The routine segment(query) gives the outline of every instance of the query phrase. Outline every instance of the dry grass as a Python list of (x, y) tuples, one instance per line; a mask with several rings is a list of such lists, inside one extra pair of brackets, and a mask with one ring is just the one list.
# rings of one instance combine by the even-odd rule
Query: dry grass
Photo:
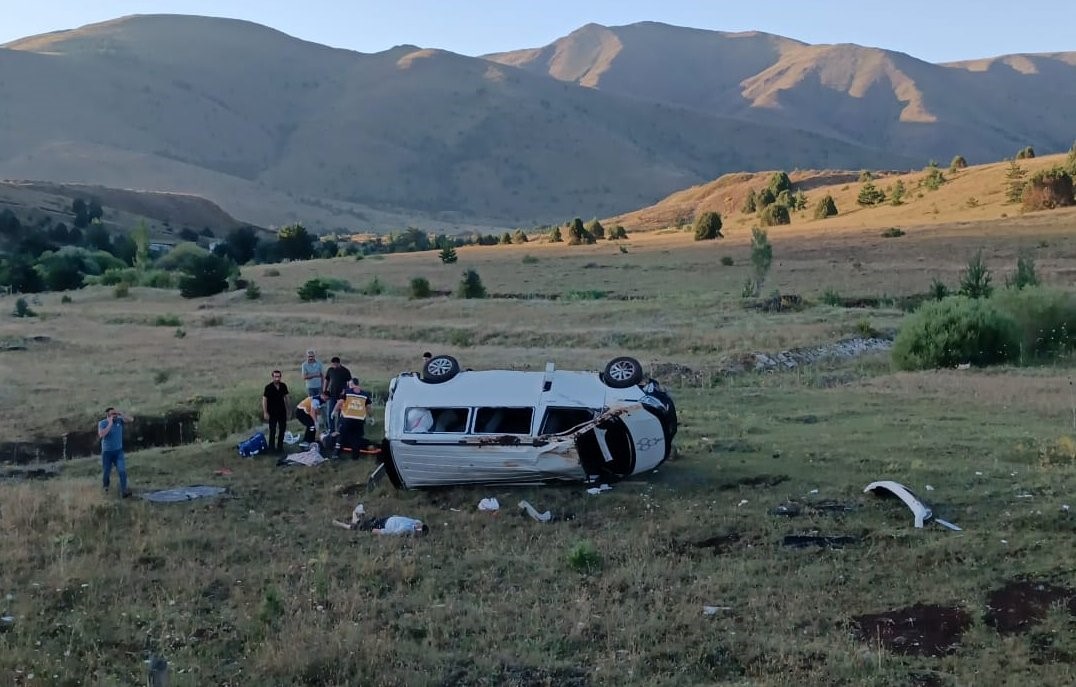
[[(1073, 665), (1041, 653), (1042, 631), (1055, 627), (1054, 647), (1071, 647), (1071, 624), (1055, 618), (1031, 634), (1001, 637), (981, 621), (986, 594), (1006, 580), (1023, 576), (1070, 582), (1072, 515), (1060, 509), (1076, 488), (1069, 363), (1054, 368), (893, 374), (884, 356), (785, 374), (729, 378), (710, 388), (677, 388), (681, 458), (596, 498), (576, 487), (395, 492), (385, 484), (369, 494), (340, 487), (365, 483), (369, 462), (332, 463), (315, 468), (276, 468), (270, 459), (239, 460), (230, 441), (129, 454), (130, 483), (138, 492), (185, 484), (229, 485), (232, 498), (170, 505), (110, 499), (99, 493), (96, 459), (70, 461), (53, 481), (0, 485), (0, 528), (5, 551), (0, 593), (16, 624), (0, 637), (0, 681), (16, 684), (136, 684), (150, 654), (161, 653), (173, 664), (173, 685), (470, 685), (909, 684), (912, 673), (936, 673), (943, 684), (984, 684), (984, 674), (1015, 684), (1070, 685)], [(428, 348), (457, 354), (466, 366), (596, 366), (619, 352), (699, 368), (741, 353), (832, 340), (852, 332), (864, 316), (881, 329), (897, 327), (900, 312), (811, 305), (802, 312), (766, 314), (744, 310), (737, 292), (746, 268), (718, 266), (720, 254), (747, 254), (736, 232), (723, 242), (701, 246), (683, 234), (633, 236), (627, 255), (610, 246), (580, 248), (540, 245), (462, 249), (458, 265), (443, 268), (434, 253), (287, 265), (243, 270), (263, 287), (262, 301), (227, 294), (197, 302), (143, 288), (119, 302), (104, 289), (84, 289), (67, 305), (47, 294), (35, 322), (0, 319), (0, 337), (51, 336), (1, 356), (0, 395), (12, 425), (37, 431), (88, 426), (107, 403), (141, 414), (160, 412), (193, 395), (252, 396), (272, 367), (282, 367), (295, 388), (300, 354), (312, 344), (326, 357), (336, 353), (376, 390)], [(925, 271), (959, 269), (960, 251), (936, 249), (946, 240), (969, 248), (981, 242), (997, 260), (1025, 242), (1047, 241), (1059, 266), (1073, 241), (1057, 225), (1024, 232), (941, 227), (882, 243), (873, 236), (775, 237), (774, 284), (812, 296), (830, 285), (851, 296), (920, 291)], [(900, 656), (851, 636), (850, 617), (918, 603), (956, 604), (973, 614), (973, 625), (956, 654), (938, 659)], [(465, 268), (476, 268), (492, 292), (556, 294), (603, 287), (640, 296), (637, 300), (460, 300), (347, 295), (331, 303), (301, 304), (293, 289), (315, 273), (361, 283), (376, 275), (392, 287), (420, 274), (449, 289)], [(861, 494), (864, 484), (883, 477), (904, 481), (966, 530), (913, 529), (906, 510)], [(331, 527), (361, 499), (370, 513), (421, 516), (434, 530), (423, 540), (384, 540)], [(769, 512), (780, 501), (834, 498), (857, 506), (849, 515), (778, 518)], [(816, 532), (863, 537), (843, 551), (791, 550), (778, 545), (784, 535)], [(543, 526), (513, 513), (520, 498), (576, 519)], [(588, 542), (602, 559), (601, 568), (582, 575), (567, 560), (579, 542)], [(730, 532), (739, 536), (722, 554), (692, 544)], [(187, 337), (151, 323), (161, 312), (181, 317)], [(495, 495), (505, 509), (498, 515), (478, 513), (476, 503)], [(862, 256), (867, 268), (842, 267), (851, 255)], [(162, 368), (173, 371), (165, 383), (152, 381)], [(704, 617), (702, 605), (728, 608)]]

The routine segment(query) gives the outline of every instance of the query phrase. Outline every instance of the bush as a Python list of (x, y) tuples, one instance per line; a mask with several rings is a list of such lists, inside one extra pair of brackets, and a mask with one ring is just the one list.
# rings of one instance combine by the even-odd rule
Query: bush
[(824, 219), (838, 214), (838, 209), (834, 200), (830, 193), (821, 198), (819, 201), (814, 210), (814, 219)]
[(474, 269), (469, 269), (464, 272), (456, 294), (459, 298), (470, 299), (485, 298), (487, 294), (484, 286), (481, 281), (480, 277)]
[(599, 240), (605, 239), (606, 233), (604, 227), (597, 218), (593, 218), (585, 227), (587, 231), (594, 239)]
[(249, 281), (245, 288), (245, 295), (248, 300), (256, 300), (260, 299), (261, 295), (260, 289), (256, 283), (252, 281)]
[(589, 245), (595, 243), (595, 239), (586, 228), (580, 218), (575, 218), (568, 224), (568, 245)]
[(741, 212), (744, 214), (754, 214), (757, 210), (757, 206), (756, 193), (754, 189), (750, 189), (741, 208)]
[(969, 165), (963, 155), (956, 155), (952, 160), (949, 167), (950, 171), (954, 173), (961, 169), (964, 169)]
[(574, 571), (583, 574), (589, 574), (597, 572), (602, 568), (602, 558), (594, 546), (589, 542), (584, 541), (576, 544), (569, 552), (567, 559), (569, 567)]
[(959, 293), (964, 296), (974, 299), (989, 297), (993, 291), (991, 284), (992, 276), (990, 271), (986, 266), (982, 257), (981, 249), (974, 255), (961, 275)]
[(14, 317), (21, 318), (36, 317), (37, 313), (31, 309), (25, 298), (18, 298), (15, 303), (13, 314)]
[(151, 269), (142, 273), (139, 279), (139, 285), (146, 287), (162, 289), (170, 289), (175, 287), (175, 280), (172, 274), (163, 270)]
[(186, 271), (191, 264), (192, 260), (204, 257), (211, 253), (193, 242), (185, 242), (179, 244), (158, 259), (155, 263), (156, 268), (172, 271)]
[(1062, 167), (1058, 166), (1047, 170), (1042, 170), (1033, 175), (1023, 188), (1021, 197), (1024, 210), (1031, 211), (1070, 206), (1076, 204), (1074, 196), (1073, 179)]
[(890, 191), (890, 204), (893, 206), (899, 206), (903, 204), (903, 197), (905, 196), (906, 190), (905, 186), (902, 180), (898, 179), (893, 185)]
[(822, 293), (821, 300), (823, 304), (831, 306), (839, 306), (843, 303), (840, 294), (834, 289), (828, 288)]
[(722, 219), (719, 213), (711, 211), (704, 213), (697, 218), (694, 227), (694, 238), (696, 241), (707, 240), (711, 240), (724, 237), (721, 232), (722, 226)]
[(936, 162), (932, 160), (926, 169), (926, 175), (922, 180), (920, 184), (930, 190), (937, 190), (947, 181), (938, 166)]
[(724, 266), (733, 266), (735, 262), (731, 256), (725, 256), (720, 257), (720, 264)]
[(279, 270), (275, 268), (270, 268), (265, 270), (264, 276), (269, 277), (277, 277), (281, 274)]
[(159, 326), (178, 327), (182, 326), (182, 321), (177, 315), (171, 314), (164, 315), (159, 315), (154, 321), (154, 326)]
[(1010, 276), (1006, 277), (1006, 286), (1010, 288), (1014, 288), (1018, 290), (1026, 287), (1039, 285), (1039, 279), (1034, 259), (1029, 255), (1022, 255), (1018, 257), (1015, 270)]
[(889, 227), (881, 232), (881, 236), (887, 238), (894, 238), (904, 236), (906, 232), (901, 229), (897, 227)]
[(301, 300), (307, 302), (321, 300), (326, 300), (333, 295), (328, 285), (323, 279), (317, 278), (309, 280), (297, 289), (297, 294)]
[(760, 225), (767, 227), (790, 224), (790, 217), (788, 209), (786, 206), (774, 203), (764, 208), (760, 214)]
[(1020, 354), (1022, 362), (1031, 362), (1050, 358), (1076, 349), (1076, 294), (1039, 287), (1030, 287), (1022, 290), (1004, 290), (992, 299), (999, 308), (1015, 320), (1020, 331)]
[[(380, 281), (379, 277), (375, 275), (370, 280), (362, 289), (362, 294), (369, 296), (376, 296), (381, 295), (386, 291), (384, 284)], [(338, 290), (333, 287), (332, 280), (326, 280), (331, 290)], [(345, 291), (348, 289), (340, 289)]]
[(439, 252), (439, 258), (443, 264), (452, 264), (458, 261), (458, 257), (455, 248), (452, 246), (446, 246)]
[(942, 300), (950, 295), (950, 291), (947, 285), (935, 276), (932, 281), (928, 289), (929, 296), (934, 300)]
[(885, 200), (885, 196), (884, 192), (878, 189), (871, 181), (867, 181), (862, 186), (857, 197), (857, 204), (867, 207), (882, 204)]
[(600, 300), (606, 298), (607, 292), (600, 290), (570, 290), (566, 295), (565, 300), (569, 301), (590, 300)]
[(1002, 363), (1017, 360), (1020, 352), (1020, 332), (1017, 322), (990, 300), (958, 296), (926, 303), (906, 319), (895, 340), (892, 353), (894, 362), (898, 368), (906, 370), (952, 367), (964, 363), (970, 363), (978, 366)]
[(62, 296), (60, 300), (61, 304), (69, 304), (73, 302), (70, 296), (66, 294)]
[(1006, 175), (1008, 182), (1006, 186), (1006, 194), (1007, 202), (1012, 203), (1022, 202), (1024, 188), (1026, 183), (1023, 179), (1027, 173), (1023, 168), (1019, 166), (1015, 160), (1011, 160)]
[(429, 298), (432, 293), (429, 280), (423, 277), (415, 277), (410, 280), (410, 298), (415, 299), (422, 299)]
[(539, 258), (528, 254), (528, 255), (523, 256), (522, 261), (521, 259), (522, 264), (535, 264), (539, 262)]
[(175, 338), (182, 339), (186, 337), (186, 331), (181, 328), (177, 328), (175, 332), (174, 333)]
[(251, 427), (262, 423), (262, 414), (258, 394), (251, 391), (226, 396), (204, 406), (200, 413), (198, 425), (199, 434), (202, 438), (212, 441), (219, 441), (237, 433), (249, 431)]
[(182, 297), (187, 298), (194, 298), (211, 296), (225, 291), (228, 287), (228, 280), (232, 270), (232, 263), (228, 260), (212, 254), (207, 254), (203, 256), (194, 257), (189, 261), (184, 269), (184, 274), (179, 280), (179, 290)]
[(549, 234), (549, 241), (554, 243), (559, 242), (563, 242), (562, 232), (561, 234), (560, 228), (555, 226), (552, 229)]
[(1022, 149), (1016, 154), (1016, 159), (1031, 159), (1035, 158), (1035, 152), (1032, 146), (1027, 146)]
[(608, 240), (618, 240), (627, 239), (628, 235), (626, 229), (621, 225), (615, 225), (610, 231), (608, 235)]
[(129, 285), (125, 283), (116, 284), (113, 290), (113, 296), (118, 299), (121, 298), (125, 298), (129, 296)]

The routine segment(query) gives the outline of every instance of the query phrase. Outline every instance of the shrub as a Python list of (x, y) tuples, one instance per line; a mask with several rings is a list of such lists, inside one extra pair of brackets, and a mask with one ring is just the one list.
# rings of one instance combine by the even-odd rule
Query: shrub
[(455, 248), (452, 246), (446, 246), (439, 252), (439, 258), (443, 264), (452, 264), (458, 261), (458, 257)]
[(265, 270), (264, 276), (269, 277), (276, 277), (280, 276), (280, 271), (275, 268), (270, 268)]
[(513, 238), (513, 243), (518, 244), (528, 243), (529, 239), (526, 233), (522, 229), (518, 229), (513, 233), (512, 240)]
[(499, 243), (503, 245), (512, 245), (512, 238), (511, 233), (506, 231), (500, 236)]
[(821, 297), (821, 303), (831, 306), (840, 306), (842, 303), (841, 296), (835, 289), (827, 288), (823, 293)]
[(595, 238), (587, 230), (580, 218), (575, 218), (568, 224), (568, 245), (587, 245), (595, 243)]
[(161, 269), (172, 271), (186, 271), (192, 260), (210, 255), (208, 251), (192, 242), (185, 242), (179, 244), (162, 256), (155, 262), (155, 266)]
[(1014, 288), (1018, 290), (1026, 287), (1039, 285), (1039, 279), (1034, 259), (1029, 255), (1022, 255), (1018, 257), (1015, 270), (1010, 276), (1006, 277), (1006, 286), (1010, 288)]
[(1015, 160), (1010, 160), (1009, 167), (1006, 173), (1006, 177), (1008, 181), (1006, 188), (1006, 198), (1009, 203), (1016, 203), (1022, 201), (1025, 183), (1024, 178), (1028, 172), (1019, 166)]
[(871, 172), (867, 169), (863, 169), (860, 173), (858, 179), (858, 183), (864, 184), (873, 181), (873, 176)]
[(330, 291), (334, 293), (338, 292), (349, 293), (353, 291), (353, 288), (350, 283), (346, 279), (334, 277), (320, 277)]
[(881, 236), (887, 238), (894, 238), (904, 236), (906, 232), (901, 229), (897, 227), (889, 227), (881, 232)]
[[(376, 296), (381, 295), (385, 292), (386, 288), (380, 280), (378, 276), (374, 275), (370, 280), (362, 289), (362, 294), (369, 296)], [(331, 280), (327, 280), (330, 290), (335, 291)], [(349, 289), (340, 289), (345, 291)]]
[(125, 298), (129, 296), (129, 285), (125, 283), (119, 283), (121, 284), (116, 284), (113, 290), (113, 296), (118, 299), (121, 298)]
[(597, 572), (602, 568), (602, 559), (596, 548), (589, 542), (584, 541), (576, 544), (569, 552), (567, 558), (569, 567), (574, 571), (583, 574), (589, 574)]
[(776, 198), (775, 194), (768, 188), (764, 188), (756, 197), (756, 205), (760, 211), (767, 207), (775, 202)]
[(1020, 334), (1017, 322), (989, 300), (959, 296), (926, 303), (905, 320), (894, 342), (892, 356), (898, 368), (907, 370), (952, 367), (965, 362), (980, 366), (1017, 360), (1020, 350)]
[(838, 214), (838, 209), (834, 200), (830, 194), (826, 194), (817, 204), (814, 211), (814, 219), (824, 219)]
[(947, 285), (935, 276), (932, 281), (928, 289), (928, 293), (931, 298), (938, 301), (942, 300), (950, 295), (950, 291)]
[(606, 298), (607, 294), (605, 291), (599, 290), (570, 290), (566, 295), (565, 300), (571, 301), (586, 300), (600, 300)]
[(159, 326), (178, 327), (182, 326), (182, 320), (176, 315), (172, 314), (158, 315), (154, 321), (154, 326)]
[(965, 202), (966, 208), (977, 208), (980, 204), (977, 198), (971, 195)]
[(138, 272), (133, 268), (111, 268), (104, 271), (98, 279), (98, 283), (105, 286), (114, 286), (120, 284), (134, 285), (138, 283)]
[(1073, 178), (1060, 165), (1047, 170), (1042, 170), (1033, 175), (1023, 188), (1022, 193), (1023, 210), (1031, 211), (1070, 206), (1076, 204), (1073, 192)]
[(752, 237), (750, 258), (753, 270), (753, 279), (749, 277), (744, 287), (745, 297), (756, 296), (760, 291), (771, 266), (773, 252), (766, 231), (757, 227), (752, 229)]
[(898, 179), (893, 185), (890, 191), (890, 204), (893, 206), (899, 206), (903, 204), (903, 199), (905, 195), (906, 191), (905, 185), (901, 179)]
[(201, 437), (211, 441), (222, 440), (235, 433), (245, 432), (262, 421), (262, 415), (258, 393), (235, 393), (222, 397), (216, 401), (205, 405), (201, 411), (198, 424), (199, 433)]
[(232, 269), (232, 263), (228, 260), (212, 254), (190, 258), (184, 269), (185, 274), (179, 279), (179, 289), (182, 297), (187, 298), (207, 297), (225, 291), (228, 287), (228, 279)]
[(776, 199), (784, 192), (791, 194), (792, 186), (790, 179), (787, 173), (783, 171), (779, 171), (774, 173), (771, 177), (768, 185), (768, 189)]
[(61, 301), (60, 299), (61, 304), (68, 304), (72, 303), (72, 298), (68, 295), (64, 294), (61, 298)]
[(150, 269), (143, 272), (139, 278), (139, 285), (146, 287), (165, 289), (170, 289), (175, 287), (175, 280), (172, 274), (163, 270)]
[(177, 328), (174, 334), (175, 338), (181, 339), (186, 337), (186, 331), (181, 328)]
[(415, 299), (423, 299), (431, 297), (432, 292), (429, 280), (423, 277), (415, 277), (410, 280), (410, 298)]
[(25, 298), (20, 297), (16, 300), (13, 312), (13, 317), (21, 318), (36, 317), (37, 313), (31, 309)]
[(867, 207), (882, 204), (885, 200), (885, 196), (884, 192), (878, 189), (871, 181), (867, 181), (862, 186), (857, 197), (857, 204)]
[(245, 295), (248, 300), (258, 300), (261, 296), (261, 290), (255, 282), (251, 281), (247, 283), (245, 290)]
[(627, 239), (628, 235), (625, 228), (621, 225), (616, 225), (610, 231), (608, 236), (609, 240), (616, 240)]
[(993, 291), (991, 284), (992, 276), (990, 271), (986, 266), (982, 257), (981, 249), (969, 261), (965, 270), (961, 275), (959, 293), (964, 296), (974, 299), (989, 297)]
[(724, 266), (733, 266), (735, 262), (731, 256), (722, 256), (720, 260), (720, 264)]
[(931, 160), (926, 170), (926, 175), (922, 180), (920, 184), (930, 190), (937, 190), (947, 181), (935, 161)]
[(319, 278), (314, 278), (306, 282), (297, 289), (297, 294), (302, 301), (306, 301), (327, 300), (332, 294), (327, 283), (323, 280)]
[(797, 190), (792, 198), (792, 204), (790, 209), (798, 211), (805, 210), (808, 204), (808, 199), (805, 193), (801, 190)]
[(788, 209), (786, 206), (775, 203), (764, 208), (760, 214), (760, 224), (766, 227), (770, 227), (790, 224), (790, 217)]
[(606, 232), (603, 226), (597, 218), (593, 218), (585, 227), (587, 231), (594, 239), (599, 240), (605, 239)]
[(950, 172), (955, 173), (960, 169), (964, 169), (969, 165), (963, 155), (956, 155), (952, 160), (949, 168)]
[(756, 193), (754, 189), (750, 189), (741, 208), (741, 212), (744, 214), (754, 214), (757, 210)]
[(471, 299), (485, 298), (487, 294), (484, 286), (481, 281), (480, 277), (476, 271), (472, 269), (469, 269), (464, 272), (457, 291), (458, 298)]
[(539, 258), (529, 254), (524, 256), (521, 260), (522, 264), (535, 264), (539, 262)]
[(1020, 335), (1020, 354), (1023, 362), (1032, 362), (1056, 356), (1076, 349), (1076, 294), (1040, 287), (1033, 286), (1020, 290), (1004, 290), (991, 299), (1018, 324)]
[(1016, 159), (1031, 159), (1035, 158), (1035, 152), (1032, 146), (1026, 146), (1016, 153)]
[(556, 226), (552, 228), (549, 234), (549, 242), (563, 242), (563, 238), (559, 227)]
[(720, 214), (711, 210), (700, 215), (697, 219), (694, 226), (694, 238), (696, 241), (707, 240), (711, 240), (724, 237), (721, 232), (722, 226), (722, 220)]
[(154, 373), (154, 383), (158, 385), (164, 384), (169, 380), (171, 376), (171, 372), (168, 370), (159, 370)]

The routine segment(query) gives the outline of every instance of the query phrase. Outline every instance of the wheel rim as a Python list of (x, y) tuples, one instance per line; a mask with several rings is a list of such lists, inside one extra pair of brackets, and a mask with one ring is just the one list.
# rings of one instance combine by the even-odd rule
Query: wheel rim
[(451, 370), (452, 366), (450, 361), (442, 358), (443, 359), (433, 359), (428, 364), (428, 371), (431, 376), (439, 377), (447, 375)]
[(609, 369), (609, 377), (618, 382), (624, 382), (630, 380), (635, 374), (636, 369), (633, 363), (626, 361), (620, 361), (611, 365)]

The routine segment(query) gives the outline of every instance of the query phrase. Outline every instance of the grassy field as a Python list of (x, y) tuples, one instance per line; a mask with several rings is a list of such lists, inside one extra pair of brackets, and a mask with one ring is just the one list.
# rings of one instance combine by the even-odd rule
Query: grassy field
[[(173, 685), (1070, 685), (1076, 682), (1076, 618), (1060, 604), (1020, 631), (999, 631), (987, 597), (1014, 579), (1073, 586), (1076, 476), (1076, 402), (1072, 366), (905, 373), (877, 355), (785, 373), (673, 380), (682, 423), (678, 459), (596, 497), (577, 486), (396, 492), (386, 483), (367, 493), (368, 460), (283, 469), (268, 458), (238, 459), (230, 440), (128, 454), (131, 483), (136, 492), (189, 484), (228, 485), (231, 497), (164, 506), (103, 496), (95, 459), (68, 461), (54, 480), (0, 483), (0, 611), (15, 619), (0, 635), (0, 682), (8, 684), (137, 685), (152, 654), (170, 660)], [(596, 367), (619, 353), (709, 372), (748, 352), (827, 343), (870, 328), (892, 332), (904, 316), (897, 308), (849, 309), (818, 304), (827, 288), (849, 298), (922, 293), (935, 275), (953, 284), (966, 258), (980, 246), (999, 283), (1021, 250), (1032, 250), (1048, 284), (1069, 285), (1076, 244), (1070, 213), (918, 228), (891, 240), (870, 231), (773, 230), (774, 268), (763, 292), (799, 293), (811, 303), (801, 312), (766, 313), (745, 308), (739, 292), (749, 270), (746, 229), (701, 246), (682, 233), (644, 234), (591, 247), (536, 245), (460, 249), (458, 264), (443, 267), (433, 253), (250, 268), (264, 296), (248, 302), (240, 292), (194, 302), (145, 288), (119, 300), (106, 288), (84, 288), (67, 304), (43, 295), (36, 321), (0, 320), (0, 338), (49, 337), (0, 354), (0, 400), (19, 439), (89, 426), (106, 404), (152, 416), (197, 395), (252, 404), (273, 366), (296, 388), (301, 352), (314, 345), (324, 358), (336, 354), (376, 390), (428, 350), (453, 354), (469, 367)], [(893, 641), (854, 618), (917, 605), (938, 606), (967, 619), (939, 652)], [(419, 516), (432, 526), (424, 540), (384, 540), (330, 526), (361, 501), (369, 513)], [(964, 530), (914, 529), (911, 514), (898, 503), (861, 493), (878, 478), (902, 481)], [(389, 289), (379, 297), (344, 292), (331, 303), (300, 304), (294, 288), (313, 275), (346, 278), (358, 291), (375, 276)], [(407, 280), (426, 276), (436, 289), (451, 290), (469, 267), (501, 298), (408, 300)], [(852, 536), (842, 548), (783, 546), (786, 535)], [(520, 498), (570, 519), (543, 525), (516, 514)], [(481, 497), (497, 496), (503, 509), (496, 516), (475, 510)], [(789, 502), (803, 512), (793, 518), (771, 512)]]

